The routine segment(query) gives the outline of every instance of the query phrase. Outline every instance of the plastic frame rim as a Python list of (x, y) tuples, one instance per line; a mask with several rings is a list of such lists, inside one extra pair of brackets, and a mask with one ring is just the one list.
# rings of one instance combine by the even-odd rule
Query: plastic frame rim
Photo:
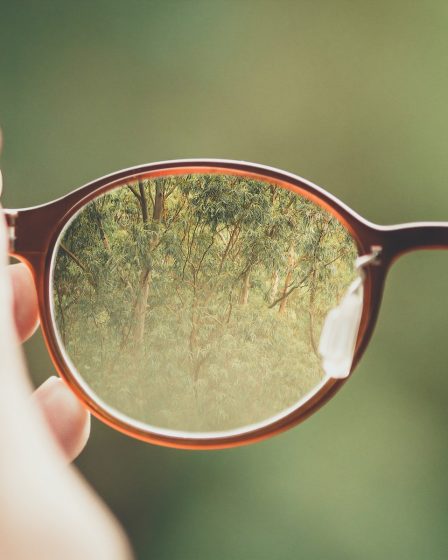
[(366, 267), (364, 306), (354, 360), (350, 376), (362, 356), (372, 335), (379, 309), (384, 283), (389, 266), (400, 254), (414, 249), (433, 248), (448, 248), (448, 223), (425, 223), (390, 226), (379, 226), (367, 221), (335, 197), (316, 185), (296, 175), (271, 167), (240, 161), (213, 159), (191, 159), (158, 162), (125, 169), (93, 181), (52, 202), (32, 208), (4, 211), (15, 240), (9, 254), (25, 263), (32, 270), (38, 294), (40, 319), (44, 338), (52, 360), (59, 374), (78, 397), (95, 416), (113, 428), (132, 437), (154, 444), (187, 449), (214, 449), (238, 446), (261, 440), (295, 426), (320, 408), (340, 389), (347, 379), (326, 379), (308, 396), (286, 411), (262, 422), (238, 430), (197, 434), (157, 428), (131, 419), (110, 407), (94, 394), (72, 366), (60, 343), (53, 318), (51, 290), (52, 280), (52, 266), (58, 241), (73, 216), (89, 202), (101, 194), (139, 177), (150, 178), (166, 175), (197, 173), (223, 173), (248, 176), (269, 182), (306, 197), (333, 214), (349, 231), (356, 243), (360, 254), (368, 253), (373, 245), (382, 247), (381, 259), (377, 265)]

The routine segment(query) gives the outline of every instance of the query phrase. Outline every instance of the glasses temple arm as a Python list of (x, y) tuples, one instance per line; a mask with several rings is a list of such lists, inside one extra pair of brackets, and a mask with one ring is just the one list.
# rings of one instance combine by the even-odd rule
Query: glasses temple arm
[(390, 259), (394, 260), (403, 254), (416, 250), (433, 249), (448, 249), (448, 222), (420, 222), (418, 223), (401, 224), (392, 226), (382, 226), (378, 228), (382, 232), (385, 237), (383, 246)]

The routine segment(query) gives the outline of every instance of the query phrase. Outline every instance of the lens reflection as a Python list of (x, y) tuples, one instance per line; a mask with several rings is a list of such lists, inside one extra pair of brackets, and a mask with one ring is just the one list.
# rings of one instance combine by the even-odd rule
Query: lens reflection
[(344, 227), (324, 209), (305, 198), (271, 183), (228, 174), (172, 175), (154, 179), (142, 179), (110, 190), (85, 206), (66, 227), (58, 243), (53, 273), (53, 312), (61, 343), (79, 375), (105, 403), (131, 418), (159, 428), (188, 432), (227, 431), (265, 420), (295, 404), (322, 381), (322, 369), (317, 349), (323, 321), (329, 310), (337, 305), (355, 274), (353, 264), (357, 254), (356, 244)]

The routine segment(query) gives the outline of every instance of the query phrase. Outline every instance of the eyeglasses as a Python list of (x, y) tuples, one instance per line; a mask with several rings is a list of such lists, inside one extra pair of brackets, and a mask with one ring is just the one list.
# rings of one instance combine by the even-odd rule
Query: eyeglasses
[(55, 201), (35, 208), (4, 210), (10, 233), (10, 255), (26, 263), (32, 271), (38, 292), (41, 324), (46, 343), (57, 371), (95, 416), (116, 429), (141, 440), (166, 446), (201, 449), (236, 446), (265, 438), (303, 421), (337, 392), (359, 361), (372, 335), (387, 272), (392, 262), (406, 251), (427, 248), (448, 248), (448, 223), (417, 223), (383, 227), (368, 222), (324, 190), (293, 174), (261, 165), (225, 160), (180, 160), (145, 165), (121, 171), (96, 180)]

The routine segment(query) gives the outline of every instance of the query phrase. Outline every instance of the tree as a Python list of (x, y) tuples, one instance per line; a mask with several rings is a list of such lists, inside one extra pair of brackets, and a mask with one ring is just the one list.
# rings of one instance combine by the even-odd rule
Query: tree
[(54, 302), (56, 321), (70, 359), (93, 390), (110, 405), (136, 419), (167, 428), (185, 430), (227, 430), (263, 420), (288, 408), (320, 382), (322, 372), (317, 351), (320, 329), (328, 311), (338, 303), (354, 274), (353, 262), (357, 252), (355, 242), (341, 224), (325, 210), (308, 199), (270, 183), (225, 173), (197, 173), (136, 180), (111, 190), (96, 199), (74, 218), (62, 236), (54, 266)]

